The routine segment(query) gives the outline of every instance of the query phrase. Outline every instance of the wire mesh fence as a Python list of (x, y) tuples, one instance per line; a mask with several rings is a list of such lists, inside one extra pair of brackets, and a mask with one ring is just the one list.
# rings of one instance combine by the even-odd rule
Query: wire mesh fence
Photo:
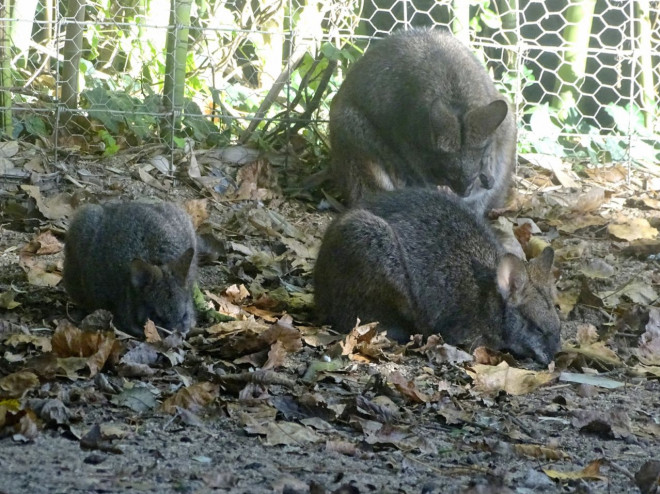
[(660, 1), (564, 0), (549, 2), (534, 0), (327, 0), (317, 1), (269, 0), (195, 1), (188, 0), (92, 1), (13, 0), (0, 6), (2, 69), (0, 96), (5, 137), (45, 143), (58, 151), (72, 149), (107, 155), (152, 142), (166, 142), (176, 149), (188, 138), (205, 147), (252, 141), (276, 147), (304, 145), (315, 151), (310, 156), (316, 161), (325, 154), (329, 104), (350, 65), (375, 39), (399, 29), (426, 27), (451, 30), (482, 59), (500, 89), (516, 105), (520, 151), (546, 153), (594, 164), (614, 162), (654, 164), (660, 153), (660, 125), (658, 101), (660, 82)]

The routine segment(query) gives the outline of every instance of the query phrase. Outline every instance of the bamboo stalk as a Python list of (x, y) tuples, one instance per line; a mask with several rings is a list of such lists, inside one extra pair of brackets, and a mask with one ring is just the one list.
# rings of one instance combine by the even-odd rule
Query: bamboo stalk
[(651, 41), (652, 29), (650, 17), (650, 4), (649, 0), (636, 0), (635, 11), (636, 36), (639, 68), (638, 79), (638, 83), (641, 88), (641, 109), (644, 116), (644, 122), (647, 130), (653, 131), (653, 124), (657, 110), (656, 101), (656, 94), (654, 88), (654, 79), (652, 55), (652, 46)]
[(579, 93), (579, 87), (584, 81), (593, 16), (596, 0), (572, 0), (566, 12), (566, 19), (567, 25), (562, 32), (564, 44), (563, 61), (558, 71), (555, 87), (555, 95), (552, 102), (552, 106), (557, 109), (560, 119), (566, 119), (569, 109), (577, 107), (577, 97)]

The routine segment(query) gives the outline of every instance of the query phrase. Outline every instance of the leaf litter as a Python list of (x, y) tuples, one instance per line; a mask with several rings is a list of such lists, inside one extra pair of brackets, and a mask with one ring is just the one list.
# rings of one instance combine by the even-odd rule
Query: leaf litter
[[(278, 168), (239, 145), (240, 161), (231, 161), (209, 152), (188, 155), (192, 186), (176, 185), (197, 228), (216, 242), (208, 265), (200, 268), (200, 298), (207, 309), (186, 341), (160, 337), (152, 323), (145, 327), (146, 341), (137, 341), (113, 329), (108, 315), (94, 314), (80, 322), (60, 287), (63, 234), (81, 191), (74, 190), (75, 178), (53, 192), (26, 185), (14, 192), (18, 201), (34, 200), (41, 216), (36, 225), (27, 215), (17, 237), (0, 230), (0, 244), (24, 278), (0, 277), (0, 309), (7, 318), (0, 329), (0, 438), (33, 458), (61, 454), (78, 470), (99, 461), (113, 466), (144, 465), (163, 454), (197, 472), (186, 478), (161, 465), (143, 481), (174, 486), (265, 492), (296, 485), (308, 493), (320, 486), (331, 492), (350, 482), (357, 492), (388, 491), (396, 478), (399, 492), (419, 492), (420, 485), (435, 485), (440, 493), (460, 485), (465, 493), (474, 490), (474, 477), (514, 489), (540, 485), (543, 492), (574, 488), (584, 481), (595, 490), (625, 491), (639, 486), (649, 492), (658, 484), (657, 465), (645, 461), (657, 449), (660, 433), (657, 399), (660, 374), (660, 312), (657, 307), (659, 199), (655, 191), (636, 192), (616, 185), (624, 182), (619, 167), (590, 169), (578, 176), (562, 163), (539, 156), (530, 158), (513, 208), (502, 211), (497, 221), (506, 248), (532, 258), (550, 244), (557, 252), (558, 299), (562, 310), (562, 349), (549, 369), (539, 369), (482, 346), (471, 353), (445, 344), (438, 335), (401, 344), (386, 339), (375, 323), (357, 324), (347, 336), (318, 325), (313, 316), (311, 274), (324, 229), (333, 217), (308, 204), (286, 198), (278, 185)], [(139, 181), (121, 170), (129, 160), (102, 168), (89, 162), (81, 172), (108, 177), (111, 186), (87, 185), (86, 200), (149, 196), (171, 199), (172, 183), (155, 164), (140, 167)], [(104, 482), (93, 473), (84, 488)], [(112, 457), (81, 455), (80, 448)], [(208, 193), (202, 201), (194, 186)], [(32, 450), (43, 441), (54, 445)], [(225, 464), (226, 473), (212, 469)]]

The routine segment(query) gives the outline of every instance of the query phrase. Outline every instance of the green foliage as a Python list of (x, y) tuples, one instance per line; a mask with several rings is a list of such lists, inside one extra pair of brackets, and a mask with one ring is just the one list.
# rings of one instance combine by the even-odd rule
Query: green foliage
[(502, 29), (502, 23), (500, 15), (492, 9), (491, 0), (480, 0), (474, 1), (474, 0), (470, 3), (478, 8), (470, 20), (470, 28), (476, 33), (480, 33), (483, 29), (483, 25), (491, 29)]
[(97, 134), (99, 138), (105, 145), (105, 149), (102, 156), (111, 156), (115, 154), (119, 151), (119, 147), (116, 141), (112, 135), (106, 130), (98, 130)]
[(527, 112), (530, 116), (529, 121), (529, 132), (524, 133), (526, 139), (519, 142), (519, 150), (523, 152), (536, 152), (569, 158), (573, 157), (586, 158), (594, 165), (615, 161), (624, 161), (630, 158), (635, 161), (655, 162), (660, 156), (660, 146), (652, 140), (644, 124), (643, 114), (638, 107), (628, 105), (624, 107), (611, 104), (607, 106), (606, 111), (613, 118), (617, 132), (613, 134), (604, 134), (595, 126), (591, 125), (573, 108), (569, 109), (567, 117), (562, 120), (558, 117), (559, 111), (546, 103), (533, 107)]
[(51, 127), (44, 116), (35, 114), (29, 115), (24, 118), (16, 118), (16, 114), (14, 112), (13, 125), (13, 138), (17, 139), (22, 136), (35, 136), (47, 138), (51, 133)]
[(81, 96), (81, 106), (87, 110), (90, 118), (97, 120), (113, 135), (128, 133), (133, 135), (143, 142), (154, 136), (157, 125), (157, 119), (152, 115), (157, 109), (154, 97), (148, 98), (142, 101), (122, 91), (111, 91), (99, 86), (90, 90), (82, 91)]
[[(104, 129), (97, 132), (97, 136), (106, 144), (104, 154), (114, 154), (118, 149), (115, 138), (121, 135), (130, 142), (143, 143), (160, 139), (160, 123), (157, 115), (162, 112), (160, 96), (156, 95), (147, 96), (143, 101), (122, 91), (114, 91), (98, 86), (92, 89), (81, 92), (81, 106), (87, 110), (89, 117), (100, 123)], [(218, 129), (202, 112), (198, 105), (190, 100), (186, 100), (182, 118), (183, 126), (179, 133), (174, 136), (175, 144), (182, 146), (185, 142), (185, 137), (189, 137), (198, 142), (204, 142), (210, 145), (225, 144), (230, 140), (226, 134), (221, 134)]]

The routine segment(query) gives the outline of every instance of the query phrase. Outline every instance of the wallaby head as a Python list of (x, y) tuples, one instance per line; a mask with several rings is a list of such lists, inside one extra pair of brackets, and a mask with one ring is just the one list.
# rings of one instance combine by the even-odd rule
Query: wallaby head
[(448, 184), (459, 196), (469, 196), (474, 186), (489, 189), (493, 187), (495, 180), (493, 175), (494, 171), (483, 157), (488, 153), (491, 138), (506, 117), (509, 105), (503, 100), (498, 100), (468, 110), (462, 117), (446, 105), (440, 97), (433, 102), (429, 111), (432, 147), (445, 167)]
[(192, 265), (195, 252), (194, 248), (188, 248), (181, 256), (163, 265), (157, 265), (151, 264), (141, 259), (134, 259), (130, 265), (130, 283), (128, 288), (131, 292), (127, 298), (134, 306), (130, 309), (132, 331), (139, 335), (143, 334), (144, 325), (148, 319), (152, 320), (156, 326), (186, 334), (195, 323), (192, 295), (191, 281), (189, 275)]
[(502, 338), (502, 347), (517, 355), (532, 355), (535, 360), (543, 364), (548, 364), (560, 348), (560, 322), (555, 306), (556, 293), (552, 271), (554, 251), (548, 246), (541, 255), (526, 264), (513, 255), (507, 254), (502, 257), (497, 267), (496, 284), (505, 304), (505, 323)]

